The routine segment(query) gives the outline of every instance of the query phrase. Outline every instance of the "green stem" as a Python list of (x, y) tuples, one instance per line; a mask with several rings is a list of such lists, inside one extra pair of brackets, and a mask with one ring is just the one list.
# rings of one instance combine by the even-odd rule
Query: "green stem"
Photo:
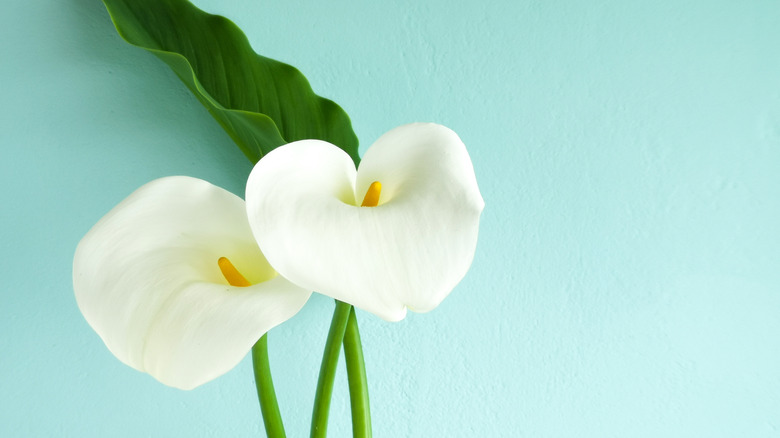
[(338, 360), (352, 306), (337, 300), (335, 309), (326, 343), (320, 370), (313, 410), (310, 437), (315, 438), (326, 438), (329, 411)]
[(367, 380), (361, 341), (358, 326), (355, 309), (351, 308), (343, 342), (348, 377), (352, 416), (353, 438), (371, 438), (372, 434)]
[(267, 334), (264, 334), (252, 348), (253, 367), (257, 390), (266, 432), (269, 438), (285, 438), (286, 436), (274, 389), (270, 368), (268, 355)]

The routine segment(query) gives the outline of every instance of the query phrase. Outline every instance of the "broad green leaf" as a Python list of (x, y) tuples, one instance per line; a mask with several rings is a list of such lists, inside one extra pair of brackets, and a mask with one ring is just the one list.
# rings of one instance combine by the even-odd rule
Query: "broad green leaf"
[(206, 13), (185, 0), (103, 0), (120, 36), (131, 44), (148, 50), (167, 64), (195, 95), (253, 163), (276, 147), (289, 142), (305, 139), (320, 139), (335, 144), (347, 152), (356, 163), (359, 159), (357, 151), (358, 141), (352, 129), (349, 117), (336, 103), (316, 95), (305, 77), (295, 67), (255, 54), (243, 32), (233, 23), (224, 17)]

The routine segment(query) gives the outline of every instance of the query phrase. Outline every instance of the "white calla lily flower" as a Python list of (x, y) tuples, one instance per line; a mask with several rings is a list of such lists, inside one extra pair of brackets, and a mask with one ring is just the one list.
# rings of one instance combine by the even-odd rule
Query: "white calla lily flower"
[(417, 312), (431, 311), (444, 299), (464, 276), (472, 262), (477, 240), (479, 219), (484, 203), (478, 188), (471, 160), (460, 138), (451, 130), (440, 125), (417, 123), (399, 127), (383, 135), (369, 148), (357, 170), (349, 156), (336, 146), (317, 140), (304, 140), (284, 145), (267, 154), (254, 168), (247, 183), (246, 198), (250, 226), (263, 253), (278, 272), (294, 283), (356, 306), (391, 321), (404, 319), (407, 308)]
[(129, 366), (148, 373), (164, 384), (183, 389), (191, 389), (224, 374), (238, 364), (260, 337), (273, 327), (293, 316), (309, 298), (311, 292), (293, 284), (281, 276), (269, 265), (256, 243), (248, 223), (244, 201), (235, 195), (202, 180), (186, 177), (169, 177), (153, 181), (138, 189), (101, 219), (79, 243), (74, 259), (73, 276), (75, 294), (80, 310), (114, 355)]

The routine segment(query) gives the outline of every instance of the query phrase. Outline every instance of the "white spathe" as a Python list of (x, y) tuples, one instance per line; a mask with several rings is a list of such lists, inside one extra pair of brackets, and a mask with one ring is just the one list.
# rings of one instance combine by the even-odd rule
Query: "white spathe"
[[(273, 327), (290, 318), (305, 304), (311, 293), (276, 274), (259, 249), (248, 225), (244, 200), (203, 180), (178, 176), (158, 179), (139, 188), (102, 218), (79, 243), (74, 259), (73, 276), (75, 294), (80, 310), (114, 355), (129, 366), (148, 373), (164, 384), (183, 389), (191, 389), (224, 374), (238, 364), (260, 337)], [(217, 260), (226, 256), (253, 285), (248, 287), (235, 287), (228, 284), (221, 272)]]
[[(349, 156), (336, 146), (317, 140), (304, 140), (282, 146), (269, 153), (254, 168), (247, 183), (246, 202), (250, 225), (263, 253), (278, 272), (293, 283), (354, 305), (390, 321), (403, 320), (407, 308), (417, 312), (431, 311), (444, 299), (464, 276), (472, 262), (477, 240), (479, 220), (484, 203), (478, 188), (471, 160), (460, 138), (450, 129), (436, 124), (417, 123), (398, 127), (383, 135), (369, 148), (357, 170)], [(377, 207), (359, 207), (364, 195), (373, 181), (383, 184)]]

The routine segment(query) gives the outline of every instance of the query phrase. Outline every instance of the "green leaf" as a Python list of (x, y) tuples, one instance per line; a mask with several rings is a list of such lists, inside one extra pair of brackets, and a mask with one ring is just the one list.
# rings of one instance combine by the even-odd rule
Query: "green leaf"
[(253, 163), (275, 148), (286, 143), (303, 139), (321, 139), (337, 145), (348, 153), (356, 163), (359, 159), (357, 151), (358, 141), (348, 116), (336, 103), (316, 95), (305, 77), (294, 67), (256, 54), (241, 30), (227, 18), (206, 13), (185, 0), (103, 0), (120, 36), (129, 43), (148, 50), (167, 64), (202, 103)]

